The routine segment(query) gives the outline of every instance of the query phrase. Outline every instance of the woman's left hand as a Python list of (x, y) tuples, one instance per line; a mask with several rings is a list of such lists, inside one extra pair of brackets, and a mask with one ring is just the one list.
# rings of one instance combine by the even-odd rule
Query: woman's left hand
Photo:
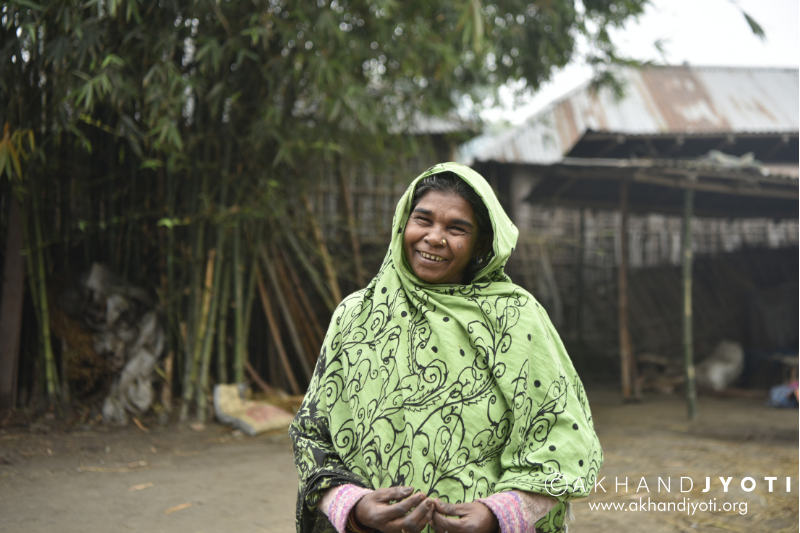
[(432, 522), (435, 533), (496, 533), (500, 531), (498, 521), (493, 512), (485, 505), (479, 502), (460, 504), (444, 503), (434, 498), (434, 512)]

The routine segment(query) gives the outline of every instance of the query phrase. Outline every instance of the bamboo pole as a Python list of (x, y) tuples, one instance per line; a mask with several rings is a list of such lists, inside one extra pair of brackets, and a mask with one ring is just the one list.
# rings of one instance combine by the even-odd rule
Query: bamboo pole
[[(193, 236), (195, 240), (194, 249), (190, 251), (190, 260), (191, 266), (189, 296), (186, 301), (187, 307), (186, 313), (184, 343), (184, 369), (182, 379), (182, 384), (184, 389), (191, 386), (194, 361), (193, 356), (196, 337), (197, 315), (202, 296), (201, 282), (203, 259), (205, 255), (203, 251), (204, 247), (204, 223), (201, 219), (195, 227)], [(195, 214), (197, 201), (197, 187), (196, 180), (192, 182), (192, 196), (190, 200), (190, 211)], [(187, 420), (189, 407), (188, 402), (182, 402), (179, 418), (182, 422)]]
[(209, 250), (206, 264), (204, 290), (202, 296), (202, 303), (195, 332), (195, 338), (193, 343), (192, 366), (189, 376), (184, 381), (184, 387), (183, 402), (181, 407), (180, 420), (185, 422), (188, 418), (188, 414), (189, 406), (194, 396), (196, 390), (200, 395), (198, 377), (199, 375), (202, 349), (208, 322), (208, 318), (211, 300), (216, 249)]
[[(244, 322), (244, 331), (249, 333), (251, 321), (256, 284), (256, 274), (258, 267), (257, 262), (258, 264), (257, 254), (254, 253), (252, 258), (245, 295)], [(247, 345), (245, 345), (245, 354), (244, 361), (248, 361), (247, 350)]]
[[(222, 281), (222, 276), (224, 257), (224, 249), (226, 233), (224, 225), (217, 223), (216, 255), (211, 293), (206, 295), (211, 299), (211, 307), (208, 315), (201, 356), (199, 379), (197, 394), (197, 418), (199, 422), (205, 422), (207, 413), (207, 399), (210, 394), (208, 379), (213, 342), (216, 331), (215, 326), (218, 312), (220, 297), (220, 285)], [(227, 183), (225, 175), (221, 181), (220, 196), (220, 211), (225, 210), (227, 198)], [(225, 167), (226, 175), (230, 157), (230, 143), (229, 140), (226, 144)]]
[(348, 176), (343, 170), (341, 161), (337, 156), (337, 170), (339, 175), (341, 186), (341, 194), (345, 210), (350, 238), (351, 250), (352, 248), (355, 270), (356, 282), (359, 287), (364, 287), (365, 283), (361, 254), (360, 245), (356, 228), (353, 206), (352, 197), (350, 193)]
[(234, 367), (234, 383), (244, 383), (244, 365), (246, 350), (247, 333), (244, 327), (244, 306), (243, 267), (241, 263), (241, 233), (240, 222), (237, 222), (234, 232), (234, 249), (233, 253), (234, 265), (233, 279), (234, 283), (235, 317), (235, 344)]
[(224, 263), (222, 278), (223, 282), (219, 316), (217, 331), (217, 381), (220, 383), (228, 383), (227, 366), (227, 360), (226, 355), (227, 351), (226, 338), (226, 334), (228, 314), (230, 307), (230, 288), (231, 284), (230, 275), (229, 262)]
[(165, 382), (161, 392), (161, 402), (167, 413), (172, 412), (172, 393), (173, 371), (173, 367), (175, 352), (173, 351), (169, 351), (167, 356), (164, 361)]
[[(41, 314), (38, 303), (39, 302), (37, 277), (34, 270), (35, 256), (29, 222), (25, 216), (23, 223), (24, 242), (27, 244), (26, 249), (23, 253), (27, 255), (25, 263), (28, 283), (37, 323), (41, 323)], [(34, 372), (35, 377), (31, 395), (31, 401), (37, 396), (37, 391), (46, 390), (43, 359), (44, 359), (41, 335), (37, 335), (37, 349)]]
[(279, 307), (284, 318), (284, 322), (287, 327), (291, 341), (298, 356), (301, 368), (307, 381), (311, 381), (312, 371), (309, 365), (309, 358), (299, 336), (296, 325), (292, 316), (289, 305), (284, 295), (274, 267), (271, 262), (265, 248), (261, 245), (260, 250), (262, 263), (267, 273)]
[[(175, 269), (175, 228), (169, 228), (166, 235), (167, 239), (166, 250), (166, 286), (164, 292), (165, 303), (169, 328), (166, 338), (166, 350), (168, 354), (169, 371), (167, 373), (168, 379), (164, 387), (168, 389), (168, 393), (162, 392), (162, 401), (167, 412), (171, 412), (174, 359), (176, 353), (180, 353), (180, 344), (179, 303), (180, 293), (176, 290)], [(167, 216), (172, 220), (175, 216), (175, 177), (173, 172), (168, 169), (166, 175)], [(167, 370), (167, 363), (165, 363), (165, 373)]]
[(52, 406), (55, 402), (58, 386), (54, 359), (52, 349), (49, 322), (49, 314), (47, 296), (45, 265), (43, 250), (43, 242), (40, 221), (39, 202), (33, 179), (30, 179), (33, 211), (34, 229), (37, 275), (38, 285), (37, 289), (39, 302), (40, 328), (45, 366), (45, 373), (48, 401)]
[(280, 331), (272, 311), (267, 291), (260, 272), (258, 269), (256, 272), (259, 292), (261, 297), (262, 303), (273, 338), (276, 347), (286, 376), (292, 390), (293, 394), (302, 394), (301, 390), (297, 382), (293, 372), (282, 341)]
[(623, 400), (632, 400), (631, 357), (632, 348), (629, 329), (627, 272), (628, 260), (628, 216), (629, 184), (627, 180), (623, 180), (621, 184), (620, 197), (620, 206), (621, 220), (620, 225), (621, 255), (618, 270), (618, 311), (621, 379)]
[(222, 269), (218, 258), (213, 283), (213, 287), (211, 293), (211, 304), (208, 313), (206, 329), (203, 342), (200, 363), (199, 381), (197, 387), (197, 418), (198, 422), (205, 422), (207, 413), (207, 400), (210, 393), (209, 384), (209, 373), (212, 347), (215, 334), (215, 325), (219, 304), (219, 286), (222, 279), (218, 273)]
[(322, 260), (327, 279), (328, 286), (335, 305), (337, 305), (341, 302), (342, 298), (336, 275), (336, 271), (324, 240), (323, 234), (314, 214), (309, 200), (307, 194), (302, 194), (301, 198), (306, 209), (313, 236), (320, 256)]
[(686, 381), (687, 410), (689, 420), (694, 420), (697, 416), (696, 397), (697, 399), (695, 369), (693, 357), (693, 324), (692, 295), (692, 223), (694, 196), (694, 190), (684, 190), (683, 232), (681, 245), (682, 249), (683, 320), (683, 346)]
[(70, 402), (69, 380), (68, 373), (68, 359), (71, 354), (66, 340), (62, 338), (61, 341), (61, 345), (62, 349), (60, 363), (61, 376), (60, 397), (62, 408), (66, 413), (71, 413)]

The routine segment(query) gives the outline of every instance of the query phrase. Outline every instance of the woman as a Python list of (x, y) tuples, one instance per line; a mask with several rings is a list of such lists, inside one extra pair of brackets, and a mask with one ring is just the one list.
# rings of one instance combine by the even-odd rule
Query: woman
[(439, 533), (513, 533), (528, 531), (563, 531), (569, 500), (589, 494), (603, 459), (582, 385), (547, 314), (531, 295), (511, 281), (502, 271), (519, 235), (484, 179), (465, 165), (449, 163), (433, 166), (414, 181), (396, 207), (390, 248), (377, 276), (364, 289), (347, 297), (334, 312), (306, 398), (290, 429), (300, 481), (297, 511), (298, 533), (339, 530), (414, 533), (433, 530)]

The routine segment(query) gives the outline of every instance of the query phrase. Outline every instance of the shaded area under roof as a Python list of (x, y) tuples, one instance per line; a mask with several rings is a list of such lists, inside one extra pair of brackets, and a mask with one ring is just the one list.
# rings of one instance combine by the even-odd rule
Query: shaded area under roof
[(587, 131), (632, 135), (683, 135), (745, 133), (797, 134), (800, 128), (799, 113), (798, 69), (670, 66), (623, 70), (626, 96), (618, 101), (608, 88), (593, 92), (587, 84), (562, 98), (518, 127), (495, 135), (483, 135), (461, 146), (458, 158), (466, 164), (487, 161), (506, 163), (546, 164), (558, 161), (569, 152)]
[(532, 203), (558, 206), (618, 210), (620, 206), (620, 183), (627, 180), (629, 184), (629, 211), (636, 213), (656, 213), (677, 215), (682, 213), (684, 204), (684, 190), (695, 190), (695, 216), (729, 218), (798, 218), (798, 181), (790, 177), (761, 175), (756, 169), (726, 169), (696, 161), (676, 161), (585, 159), (566, 158), (562, 163), (538, 167), (535, 172), (542, 177), (525, 200)]
[(712, 150), (719, 150), (738, 157), (751, 152), (757, 160), (778, 164), (789, 164), (796, 165), (800, 155), (800, 137), (797, 132), (786, 133), (776, 132), (710, 132), (690, 134), (628, 134), (620, 132), (597, 132), (588, 129), (565, 156), (570, 157), (623, 159), (640, 158), (695, 158), (703, 156)]

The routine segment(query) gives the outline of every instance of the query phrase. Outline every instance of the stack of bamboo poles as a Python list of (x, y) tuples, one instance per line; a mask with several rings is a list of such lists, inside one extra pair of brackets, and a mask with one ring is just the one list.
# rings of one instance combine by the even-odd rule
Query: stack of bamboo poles
[[(205, 421), (209, 412), (211, 355), (216, 344), (216, 383), (228, 382), (227, 368), (231, 362), (234, 382), (245, 382), (245, 373), (266, 393), (272, 395), (281, 393), (275, 382), (285, 383), (292, 395), (301, 395), (309, 381), (324, 337), (324, 330), (312, 301), (321, 301), (328, 316), (342, 300), (335, 265), (307, 199), (303, 198), (304, 218), (309, 224), (314, 243), (311, 254), (293, 231), (266, 231), (274, 228), (245, 232), (240, 224), (230, 228), (233, 244), (228, 243), (228, 228), (223, 224), (217, 224), (214, 247), (205, 251), (203, 262), (197, 260), (203, 252), (202, 228), (197, 229), (196, 254), (192, 276), (194, 281), (185, 316), (192, 321), (181, 323), (183, 350), (182, 398), (179, 420), (187, 420), (193, 407), (198, 421)], [(247, 337), (251, 327), (253, 303), (257, 291), (272, 342), (278, 357), (280, 376), (271, 385), (265, 382), (248, 361)], [(227, 361), (227, 327), (229, 310), (233, 311), (233, 361)], [(316, 291), (310, 295), (298, 272), (302, 272)], [(309, 257), (318, 257), (322, 267), (322, 274)], [(271, 234), (271, 243), (261, 237), (267, 233)], [(168, 367), (173, 355), (167, 357)]]

